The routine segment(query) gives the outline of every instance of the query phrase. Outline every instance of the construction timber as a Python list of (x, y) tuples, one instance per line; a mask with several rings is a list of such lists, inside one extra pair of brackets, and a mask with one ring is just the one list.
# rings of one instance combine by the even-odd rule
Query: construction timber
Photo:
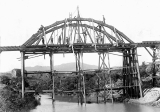
[[(41, 26), (36, 33), (31, 36), (25, 43), (20, 46), (0, 46), (0, 52), (9, 51), (21, 51), (21, 63), (22, 85), (22, 99), (24, 96), (25, 92), (33, 92), (35, 91), (25, 90), (24, 79), (26, 78), (24, 74), (25, 74), (25, 60), (34, 55), (36, 56), (40, 54), (41, 55), (50, 55), (50, 71), (44, 72), (42, 73), (50, 73), (52, 78), (53, 86), (53, 90), (44, 90), (44, 92), (52, 92), (53, 101), (55, 100), (54, 79), (56, 72), (54, 68), (54, 55), (58, 54), (71, 53), (75, 54), (76, 69), (75, 73), (78, 78), (77, 83), (77, 89), (78, 103), (86, 103), (86, 93), (85, 82), (85, 71), (83, 67), (83, 53), (97, 53), (99, 56), (99, 61), (97, 71), (100, 71), (104, 78), (104, 88), (99, 88), (96, 90), (97, 94), (97, 103), (98, 101), (98, 95), (100, 91), (104, 91), (104, 95), (107, 90), (109, 89), (105, 88), (106, 82), (106, 75), (110, 75), (110, 83), (112, 86), (112, 80), (109, 72), (113, 69), (110, 66), (110, 60), (109, 53), (114, 52), (122, 53), (123, 59), (123, 65), (122, 69), (123, 79), (123, 87), (117, 89), (123, 89), (123, 95), (128, 96), (134, 98), (138, 98), (143, 96), (142, 92), (141, 83), (138, 60), (137, 49), (139, 47), (144, 47), (154, 59), (154, 54), (150, 53), (148, 49), (154, 49), (160, 45), (160, 41), (145, 41), (141, 43), (135, 43), (128, 37), (123, 33), (113, 26), (109, 25), (105, 23), (105, 18), (103, 17), (102, 21), (97, 20), (90, 18), (81, 18), (78, 11), (78, 15), (74, 18), (70, 17), (63, 20), (57, 21), (52, 24), (48, 26)], [(110, 91), (114, 90), (115, 88), (111, 86)], [(94, 71), (98, 76), (99, 72)], [(106, 98), (104, 97), (104, 102), (106, 102)], [(30, 74), (37, 72), (35, 72), (27, 73)], [(153, 84), (154, 86), (154, 81)]]

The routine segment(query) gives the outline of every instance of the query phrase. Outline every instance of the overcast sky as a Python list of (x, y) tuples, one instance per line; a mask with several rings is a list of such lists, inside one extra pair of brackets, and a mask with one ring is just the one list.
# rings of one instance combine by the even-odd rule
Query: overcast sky
[[(106, 19), (106, 23), (111, 25), (115, 27), (127, 35), (131, 39), (135, 42), (160, 40), (160, 0), (0, 0), (0, 28), (1, 46), (16, 46), (21, 45), (36, 32), (41, 25), (47, 26), (55, 22), (55, 21), (62, 20), (69, 17), (69, 13), (76, 14), (76, 9), (78, 5), (79, 7), (81, 17), (88, 18), (93, 18), (98, 20), (102, 20), (102, 15), (104, 15)], [(20, 57), (20, 52), (1, 52), (0, 69), (1, 72), (12, 70), (14, 68), (20, 68), (20, 62), (16, 58)], [(38, 65), (41, 66), (45, 65), (49, 65), (49, 58), (45, 59), (41, 56), (40, 58), (32, 59), (26, 61), (26, 66), (34, 66)], [(76, 61), (72, 54), (63, 56), (62, 54), (60, 55), (55, 55), (55, 65), (58, 65), (64, 63)], [(98, 65), (98, 59), (97, 55), (85, 54), (84, 57), (84, 62), (90, 64)], [(147, 62), (151, 61), (151, 58), (144, 49), (139, 49), (137, 54), (143, 55), (139, 59), (141, 64), (142, 60)], [(111, 60), (111, 66), (117, 66), (121, 65), (122, 61), (122, 57), (116, 57), (110, 54)]]

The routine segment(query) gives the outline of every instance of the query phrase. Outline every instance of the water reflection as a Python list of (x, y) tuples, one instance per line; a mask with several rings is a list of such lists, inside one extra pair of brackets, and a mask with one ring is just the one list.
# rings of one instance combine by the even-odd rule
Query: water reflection
[(160, 108), (157, 108), (149, 106), (141, 105), (137, 105), (125, 104), (125, 112), (159, 112), (160, 110)]
[(50, 98), (52, 98), (48, 95), (41, 95), (41, 101), (40, 99), (41, 103), (40, 101), (41, 105), (39, 105), (34, 109), (29, 112), (55, 112), (55, 108), (53, 108), (52, 101)]
[(35, 109), (30, 111), (31, 112), (159, 112), (160, 110), (160, 108), (156, 108), (140, 105), (127, 104), (126, 102), (126, 104), (120, 103), (115, 103), (111, 104), (113, 103), (99, 104), (88, 104), (85, 106), (86, 105), (81, 106), (76, 103), (66, 102), (64, 102), (56, 101), (53, 108), (51, 97), (47, 95), (42, 95), (41, 100), (41, 105), (37, 106)]

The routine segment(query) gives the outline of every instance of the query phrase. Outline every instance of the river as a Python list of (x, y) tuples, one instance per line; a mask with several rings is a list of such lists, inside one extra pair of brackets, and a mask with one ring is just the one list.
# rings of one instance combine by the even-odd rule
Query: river
[(115, 103), (97, 104), (95, 103), (83, 105), (84, 106), (79, 105), (76, 103), (67, 102), (55, 101), (54, 106), (52, 105), (52, 101), (50, 96), (48, 95), (41, 95), (41, 105), (39, 105), (34, 109), (29, 111), (32, 112), (160, 112), (160, 108), (152, 107), (151, 106), (139, 105), (124, 103)]

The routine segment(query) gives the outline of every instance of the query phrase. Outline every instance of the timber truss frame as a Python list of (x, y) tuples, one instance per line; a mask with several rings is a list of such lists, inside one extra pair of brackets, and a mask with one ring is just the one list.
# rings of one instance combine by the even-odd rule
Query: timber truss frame
[[(41, 26), (37, 32), (37, 33), (33, 34), (22, 46), (22, 50), (26, 52), (27, 53), (31, 53), (38, 52), (44, 54), (42, 53), (47, 53), (51, 51), (55, 53), (77, 53), (81, 51), (83, 51), (83, 53), (100, 52), (106, 51), (111, 50), (109, 51), (114, 51), (118, 49), (123, 49), (126, 42), (126, 44), (133, 43), (133, 41), (131, 40), (124, 34), (114, 27), (105, 23), (105, 19), (103, 17), (103, 21), (99, 21), (91, 18), (81, 18), (79, 14), (78, 15), (78, 16), (74, 18), (67, 18), (63, 20), (59, 21), (56, 22), (50, 25), (45, 27)], [(127, 46), (125, 47), (129, 47), (131, 46)]]

